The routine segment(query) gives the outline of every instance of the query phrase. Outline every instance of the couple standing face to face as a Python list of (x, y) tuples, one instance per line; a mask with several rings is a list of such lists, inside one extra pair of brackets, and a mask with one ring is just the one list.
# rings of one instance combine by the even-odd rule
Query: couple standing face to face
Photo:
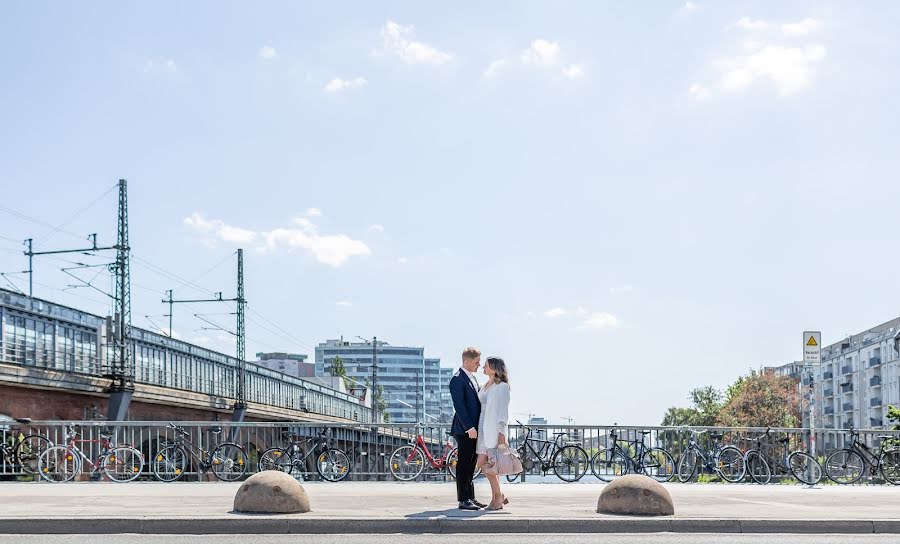
[[(462, 366), (469, 372), (473, 374), (477, 374), (478, 369), (482, 367), (481, 357), (480, 355), (472, 359), (463, 358), (463, 362)], [(493, 381), (497, 373), (490, 364), (483, 364), (483, 372), (488, 378), (489, 383)]]

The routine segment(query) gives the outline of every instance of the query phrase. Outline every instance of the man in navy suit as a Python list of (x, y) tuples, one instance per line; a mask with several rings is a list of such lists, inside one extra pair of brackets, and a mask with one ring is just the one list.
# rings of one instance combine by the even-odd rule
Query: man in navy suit
[(477, 456), (476, 451), (477, 435), (481, 409), (481, 405), (478, 394), (480, 388), (475, 377), (481, 363), (480, 358), (481, 354), (478, 349), (471, 347), (465, 349), (462, 355), (462, 366), (449, 382), (449, 386), (455, 411), (451, 431), (458, 444), (458, 462), (456, 470), (457, 496), (459, 503), (458, 508), (465, 510), (479, 510), (486, 505), (475, 500), (473, 480)]

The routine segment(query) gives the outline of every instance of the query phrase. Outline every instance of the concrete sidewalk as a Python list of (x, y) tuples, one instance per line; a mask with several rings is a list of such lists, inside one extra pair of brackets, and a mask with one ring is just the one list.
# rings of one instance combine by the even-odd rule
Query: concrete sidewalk
[[(123, 484), (86, 482), (56, 485), (45, 483), (0, 483), (0, 533), (257, 533), (347, 533), (498, 532), (509, 533), (550, 532), (688, 532), (900, 533), (900, 489), (888, 486), (825, 486), (814, 489), (796, 486), (665, 484), (675, 503), (675, 516), (663, 518), (613, 517), (595, 513), (602, 485), (505, 484), (504, 488), (511, 503), (500, 512), (468, 512), (455, 509), (455, 485), (442, 483), (304, 483), (311, 500), (312, 513), (283, 516), (234, 514), (230, 512), (239, 483), (139, 483)], [(476, 494), (485, 501), (490, 495), (486, 483), (476, 484)]]

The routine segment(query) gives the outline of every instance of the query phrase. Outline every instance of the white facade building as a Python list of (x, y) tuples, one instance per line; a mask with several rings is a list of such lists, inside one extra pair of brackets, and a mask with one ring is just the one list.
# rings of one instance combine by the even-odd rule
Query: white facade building
[(900, 366), (896, 344), (900, 338), (900, 318), (896, 318), (873, 328), (822, 348), (822, 364), (814, 370), (815, 415), (817, 428), (834, 429), (861, 428), (882, 429), (890, 428), (891, 424), (886, 417), (889, 405), (900, 406), (900, 382), (897, 377)]

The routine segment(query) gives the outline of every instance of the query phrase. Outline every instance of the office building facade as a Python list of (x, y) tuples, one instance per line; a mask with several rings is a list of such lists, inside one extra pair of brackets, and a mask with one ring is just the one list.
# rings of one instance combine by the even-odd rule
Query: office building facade
[[(440, 359), (425, 357), (423, 347), (397, 346), (378, 340), (374, 347), (377, 360), (377, 384), (383, 388), (383, 395), (387, 405), (387, 414), (391, 422), (422, 422), (427, 423), (448, 422), (452, 420), (453, 410), (448, 385), (454, 369), (440, 367)], [(373, 342), (351, 342), (340, 339), (331, 339), (316, 346), (315, 371), (318, 376), (330, 376), (335, 358), (340, 357), (347, 376), (359, 384), (370, 385), (372, 380)]]

